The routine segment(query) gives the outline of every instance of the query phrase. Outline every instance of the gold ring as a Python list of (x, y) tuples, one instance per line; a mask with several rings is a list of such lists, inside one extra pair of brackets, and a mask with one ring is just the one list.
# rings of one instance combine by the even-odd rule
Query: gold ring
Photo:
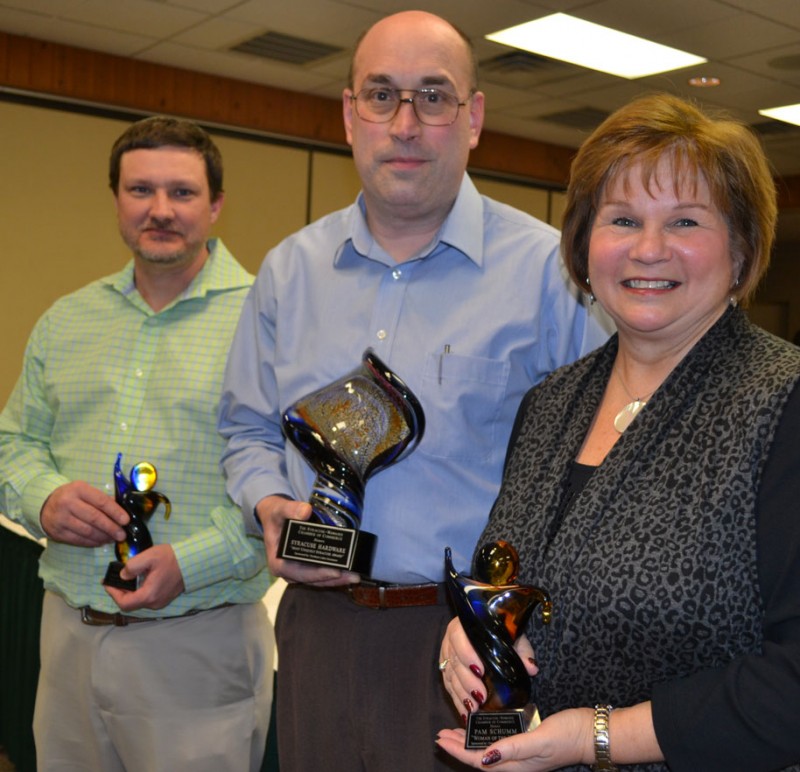
[(440, 672), (444, 671), (449, 661), (447, 658), (439, 662), (438, 667), (438, 668)]

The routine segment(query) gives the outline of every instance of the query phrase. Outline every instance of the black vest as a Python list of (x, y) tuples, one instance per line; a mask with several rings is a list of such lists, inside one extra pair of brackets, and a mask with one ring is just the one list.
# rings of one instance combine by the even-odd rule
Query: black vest
[[(604, 392), (617, 351), (617, 336), (595, 353), (553, 374), (527, 397), (517, 422), (502, 488), (480, 543), (503, 537), (518, 548), (522, 565), (520, 580), (548, 590), (554, 602), (553, 622), (545, 628), (534, 614), (528, 630), (541, 671), (534, 680), (534, 696), (543, 717), (562, 709), (606, 702), (619, 707), (650, 699), (653, 684), (728, 663), (734, 656), (760, 651), (762, 608), (757, 575), (755, 504), (764, 465), (782, 411), (800, 373), (800, 351), (750, 324), (741, 310), (731, 307), (667, 378), (580, 491), (553, 535), (552, 523), (559, 513), (568, 474)], [(664, 770), (665, 764), (630, 767), (641, 770)]]

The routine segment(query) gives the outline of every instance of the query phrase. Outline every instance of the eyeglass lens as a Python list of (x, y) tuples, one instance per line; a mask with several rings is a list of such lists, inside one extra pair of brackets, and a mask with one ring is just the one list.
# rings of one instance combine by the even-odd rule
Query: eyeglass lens
[(431, 125), (444, 125), (454, 122), (460, 106), (457, 98), (452, 94), (433, 88), (414, 90), (403, 90), (407, 93), (411, 93), (412, 97), (402, 98), (400, 90), (392, 89), (369, 88), (361, 90), (356, 97), (356, 108), (359, 116), (368, 121), (385, 122), (391, 120), (398, 111), (403, 102), (411, 101), (418, 119)]

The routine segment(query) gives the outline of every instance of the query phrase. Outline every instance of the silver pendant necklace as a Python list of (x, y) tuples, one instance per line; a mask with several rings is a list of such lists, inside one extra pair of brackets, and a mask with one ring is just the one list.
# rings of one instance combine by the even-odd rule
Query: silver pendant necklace
[(626, 404), (617, 414), (614, 420), (614, 427), (617, 432), (621, 434), (628, 428), (638, 414), (646, 405), (648, 400), (655, 390), (642, 397), (633, 397), (626, 385), (618, 369), (615, 366), (614, 370), (626, 394), (631, 401)]

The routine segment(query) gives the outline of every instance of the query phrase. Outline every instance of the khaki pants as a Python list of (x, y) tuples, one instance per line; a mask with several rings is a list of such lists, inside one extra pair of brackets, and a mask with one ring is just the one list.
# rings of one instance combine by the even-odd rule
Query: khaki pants
[(177, 619), (138, 623), (124, 627), (83, 625), (79, 611), (68, 606), (58, 595), (45, 593), (41, 633), (41, 667), (34, 721), (38, 768), (47, 772), (181, 772), (185, 770), (213, 772), (259, 770), (265, 748), (271, 702), (273, 643), (272, 632), (262, 603), (231, 606)]

